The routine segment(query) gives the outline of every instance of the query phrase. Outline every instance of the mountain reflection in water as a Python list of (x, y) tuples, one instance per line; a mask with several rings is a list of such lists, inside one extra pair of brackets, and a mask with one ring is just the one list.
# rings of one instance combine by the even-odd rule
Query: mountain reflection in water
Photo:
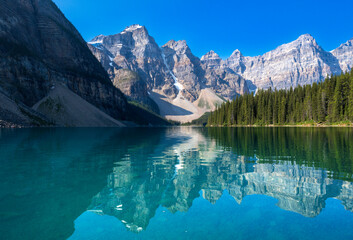
[[(174, 215), (178, 213), (187, 213), (192, 208), (197, 209), (201, 198), (215, 205), (222, 196), (235, 199), (234, 204), (241, 204), (245, 196), (256, 195), (268, 196), (277, 200), (269, 204), (275, 204), (281, 209), (309, 218), (319, 217), (330, 198), (338, 199), (347, 212), (353, 212), (353, 130), (346, 128), (181, 128), (94, 129), (54, 129), (2, 130), (0, 140), (0, 155), (3, 163), (0, 203), (2, 230), (6, 239), (54, 239), (61, 238), (84, 239), (79, 233), (80, 220), (89, 213), (98, 216), (111, 216), (123, 224), (128, 232), (137, 233), (147, 232), (153, 218), (159, 218), (157, 213), (162, 210)], [(17, 224), (21, 224), (21, 229), (13, 228)], [(353, 214), (349, 221), (353, 222)]]
[[(320, 214), (328, 198), (335, 198), (341, 200), (346, 210), (353, 211), (353, 182), (334, 179), (332, 176), (343, 176), (349, 180), (352, 176), (351, 171), (340, 173), (317, 167), (326, 163), (324, 159), (330, 156), (329, 151), (314, 155), (315, 149), (309, 150), (314, 154), (308, 159), (299, 159), (303, 154), (310, 155), (306, 150), (313, 147), (312, 142), (323, 137), (324, 142), (315, 146), (321, 150), (329, 149), (330, 145), (325, 137), (331, 136), (324, 131), (316, 133), (307, 129), (303, 135), (297, 133), (298, 130), (276, 129), (216, 129), (179, 128), (166, 131), (165, 140), (151, 152), (145, 152), (143, 147), (139, 149), (129, 149), (121, 161), (117, 162), (112, 172), (107, 179), (108, 185), (94, 197), (89, 208), (93, 212), (114, 216), (122, 221), (129, 230), (136, 232), (146, 229), (150, 220), (161, 205), (166, 208), (172, 213), (179, 212), (187, 212), (201, 190), (203, 198), (214, 204), (220, 198), (225, 190), (240, 204), (245, 196), (256, 194), (266, 195), (278, 199), (277, 205), (282, 209), (298, 213), (306, 217), (314, 217)], [(251, 144), (255, 143), (268, 145), (262, 153), (260, 146)], [(299, 154), (293, 154), (290, 145), (297, 150)], [(248, 145), (243, 142), (249, 136), (251, 140)], [(248, 152), (248, 155), (239, 155), (238, 152)], [(228, 140), (236, 146), (227, 145)], [(279, 155), (267, 155), (274, 152)], [(270, 142), (260, 137), (265, 136)], [(280, 149), (284, 145), (289, 148)], [(352, 170), (349, 165), (346, 170)]]

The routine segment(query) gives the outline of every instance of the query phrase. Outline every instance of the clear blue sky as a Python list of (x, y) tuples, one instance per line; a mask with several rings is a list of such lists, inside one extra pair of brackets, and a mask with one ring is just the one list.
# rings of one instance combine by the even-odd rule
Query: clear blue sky
[(160, 46), (172, 39), (177, 40), (186, 40), (193, 53), (199, 57), (211, 50), (216, 51), (221, 57), (226, 58), (237, 48), (245, 55), (250, 56), (260, 55), (280, 45), (294, 40), (301, 34), (310, 33), (325, 50), (332, 50), (353, 37), (353, 0), (293, 0), (289, 1), (283, 0), (244, 0), (240, 1), (236, 0), (54, 0), (65, 15), (76, 27), (85, 39), (89, 40), (100, 34), (108, 35), (118, 33), (128, 25), (137, 24), (145, 26)]

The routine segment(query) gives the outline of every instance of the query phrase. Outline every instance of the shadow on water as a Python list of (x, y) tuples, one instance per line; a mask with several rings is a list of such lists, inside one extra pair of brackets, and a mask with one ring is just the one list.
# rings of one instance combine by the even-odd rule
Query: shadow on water
[(170, 213), (188, 212), (200, 197), (214, 204), (226, 193), (239, 204), (249, 195), (265, 195), (278, 199), (277, 206), (284, 210), (297, 213), (303, 216), (312, 218), (319, 216), (329, 198), (339, 199), (346, 210), (353, 211), (353, 186), (352, 182), (353, 162), (353, 133), (351, 129), (339, 128), (181, 128), (92, 129), (43, 129), (1, 130), (0, 135), (1, 186), (0, 197), (1, 231), (5, 239), (61, 239), (70, 237), (74, 232), (74, 221), (85, 212), (116, 217), (129, 231), (137, 233), (146, 229), (160, 207), (167, 209)]

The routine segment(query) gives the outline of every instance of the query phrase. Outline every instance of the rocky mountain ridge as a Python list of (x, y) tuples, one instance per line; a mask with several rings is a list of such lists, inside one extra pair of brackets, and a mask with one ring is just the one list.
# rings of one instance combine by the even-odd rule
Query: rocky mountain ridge
[[(91, 50), (109, 74), (112, 82), (118, 82), (117, 78), (119, 69), (128, 69), (137, 73), (147, 85), (147, 89), (139, 94), (147, 95), (157, 103), (162, 115), (174, 120), (191, 120), (214, 108), (220, 102), (233, 99), (238, 95), (244, 94), (257, 89), (266, 89), (271, 88), (286, 89), (300, 85), (310, 84), (321, 81), (331, 74), (339, 74), (343, 71), (349, 71), (353, 64), (353, 54), (352, 39), (335, 50), (328, 52), (321, 48), (313, 37), (308, 34), (301, 35), (298, 39), (290, 43), (282, 45), (275, 49), (260, 56), (252, 57), (244, 56), (237, 48), (229, 58), (223, 60), (212, 50), (200, 58), (192, 54), (191, 50), (185, 40), (177, 41), (171, 40), (160, 48), (144, 26), (132, 25), (120, 33), (109, 36), (100, 35), (91, 40), (88, 44)], [(212, 97), (200, 100), (201, 95), (211, 95)], [(139, 100), (143, 103), (149, 102), (151, 100)], [(206, 100), (206, 104), (198, 104)], [(127, 93), (133, 99), (137, 98)]]
[(353, 38), (348, 41), (332, 51), (331, 52), (339, 61), (340, 66), (342, 71), (346, 72), (351, 70), (353, 66)]
[[(309, 34), (304, 34), (294, 41), (290, 43), (282, 45), (275, 49), (260, 56), (252, 57), (244, 57), (239, 50), (234, 52), (225, 62), (229, 67), (252, 83), (254, 89), (266, 89), (270, 88), (287, 89), (301, 85), (311, 84), (315, 82), (323, 81), (327, 76), (339, 74), (343, 71), (351, 69), (352, 65), (342, 70), (340, 66), (342, 61), (334, 56), (331, 52), (327, 52), (319, 46), (314, 38)], [(342, 52), (336, 54), (344, 57)]]
[[(118, 86), (119, 79), (117, 72), (121, 69), (126, 69), (136, 72), (142, 80), (146, 82), (147, 87), (146, 91), (140, 93), (142, 96), (148, 94), (151, 99), (156, 102), (162, 115), (170, 119), (185, 122), (199, 117), (207, 111), (214, 110), (217, 105), (223, 102), (224, 98), (231, 99), (238, 95), (248, 91), (247, 86), (244, 79), (236, 74), (230, 69), (218, 69), (213, 72), (207, 68), (209, 63), (204, 63), (197, 57), (192, 54), (191, 50), (185, 41), (177, 41), (171, 40), (160, 48), (144, 26), (136, 25), (132, 25), (120, 33), (109, 36), (100, 35), (91, 40), (88, 45), (92, 52), (107, 71), (112, 81)], [(224, 81), (225, 76), (231, 74), (229, 80)], [(128, 95), (132, 100), (137, 99), (133, 95)], [(144, 104), (148, 101), (139, 101)], [(120, 88), (124, 93), (125, 89)], [(126, 85), (126, 89), (130, 87)]]

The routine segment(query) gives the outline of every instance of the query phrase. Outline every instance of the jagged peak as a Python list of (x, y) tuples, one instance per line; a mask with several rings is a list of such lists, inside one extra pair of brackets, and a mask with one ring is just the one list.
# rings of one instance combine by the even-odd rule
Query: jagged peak
[(181, 40), (177, 41), (173, 40), (171, 40), (166, 43), (166, 44), (161, 47), (163, 48), (167, 48), (172, 49), (177, 52), (180, 53), (182, 53), (191, 52), (191, 51), (185, 40)]
[(349, 48), (353, 46), (353, 38), (352, 38), (346, 42), (342, 44), (337, 48), (329, 52), (334, 53), (337, 51), (341, 49), (344, 49), (348, 47)]
[(129, 26), (128, 26), (123, 30), (126, 31), (134, 31), (138, 29), (144, 28), (145, 27), (138, 24), (134, 24)]
[(144, 37), (146, 38), (150, 37), (149, 36), (147, 29), (145, 27), (138, 24), (134, 24), (125, 28), (122, 32), (112, 35), (105, 35), (101, 34), (95, 37), (90, 41), (89, 40), (88, 44), (93, 45), (98, 45), (106, 43), (104, 41), (107, 37), (109, 40), (109, 38), (120, 35), (123, 35), (127, 33), (131, 33), (137, 31), (142, 31)]
[(316, 48), (321, 48), (317, 43), (313, 36), (309, 34), (305, 34), (301, 35), (295, 40), (291, 42), (284, 44), (281, 45), (275, 49), (264, 54), (263, 56), (272, 52), (275, 51), (288, 48), (289, 49), (294, 47), (296, 48), (300, 48), (305, 45), (306, 46), (308, 46)]
[(104, 40), (105, 35), (101, 34), (95, 37), (90, 41), (87, 43), (92, 45), (97, 44), (102, 44), (103, 42), (103, 38)]
[(214, 51), (212, 50), (210, 51), (203, 56), (201, 58), (202, 61), (207, 60), (221, 60), (220, 56)]
[(119, 34), (123, 34), (129, 32), (134, 32), (140, 30), (147, 32), (147, 29), (145, 28), (146, 27), (138, 24), (134, 24), (132, 25), (127, 27)]
[(175, 41), (176, 40), (172, 40), (168, 41), (165, 45), (162, 46), (165, 47), (171, 47), (176, 45), (181, 46), (186, 46), (186, 47), (188, 46), (185, 40), (181, 40)]
[(243, 56), (239, 49), (237, 49), (231, 54), (230, 58), (236, 57), (240, 57)]
[(178, 44), (187, 46), (187, 44), (186, 40), (178, 40), (177, 43)]
[(340, 45), (342, 46), (339, 47), (348, 46), (353, 46), (353, 38), (352, 38), (346, 42)]
[(300, 36), (299, 37), (297, 40), (293, 41), (293, 43), (297, 43), (295, 42), (314, 44), (312, 45), (318, 46), (318, 45), (315, 39), (312, 35), (308, 34), (304, 34)]
[(164, 45), (172, 45), (176, 43), (177, 42), (173, 39), (171, 40), (170, 40)]
[(101, 34), (97, 36), (95, 37), (97, 38), (101, 38), (106, 36), (102, 34)]
[(304, 34), (300, 35), (298, 39), (310, 40), (314, 40), (314, 37), (310, 34), (306, 33), (308, 34)]

